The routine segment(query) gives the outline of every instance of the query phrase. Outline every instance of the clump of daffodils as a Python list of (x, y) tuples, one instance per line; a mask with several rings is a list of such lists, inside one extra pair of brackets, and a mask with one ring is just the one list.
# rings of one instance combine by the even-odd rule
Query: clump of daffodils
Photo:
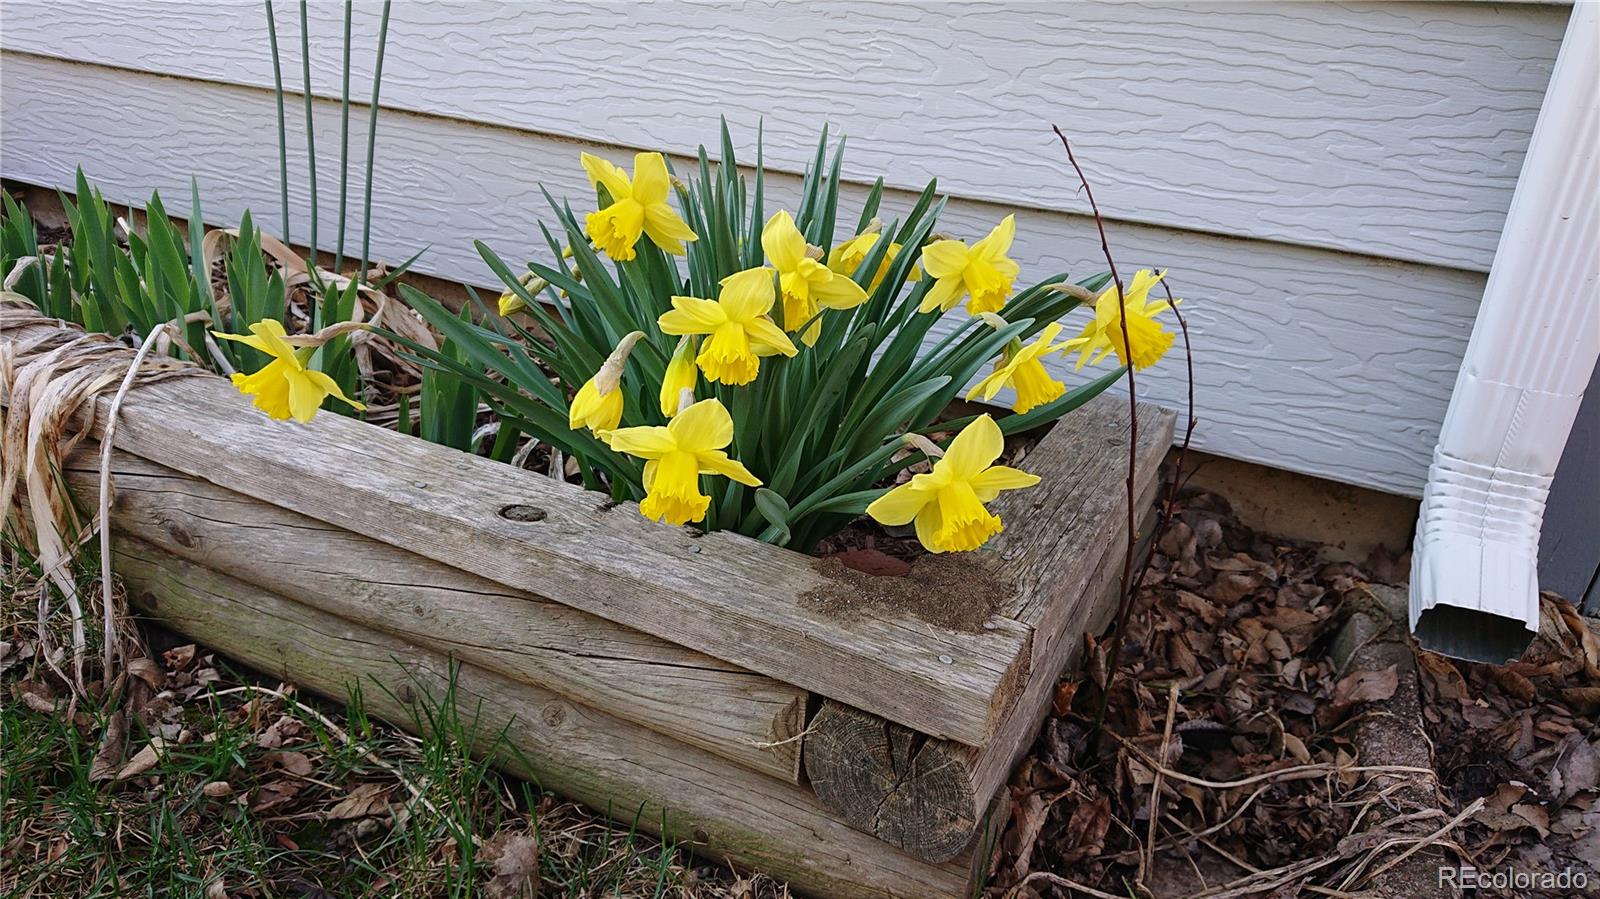
[[(1076, 352), (1078, 368), (1114, 355), (1121, 364), (1148, 367), (1169, 349), (1173, 338), (1156, 316), (1169, 307), (1148, 297), (1163, 276), (1141, 269), (1122, 295), (1104, 274), (1073, 282), (1060, 273), (1020, 287), (1021, 266), (1012, 256), (1018, 222), (1008, 214), (985, 233), (964, 236), (935, 230), (945, 204), (930, 187), (895, 213), (877, 186), (853, 221), (839, 205), (838, 156), (827, 166), (825, 134), (797, 205), (777, 207), (739, 171), (725, 130), (719, 166), (702, 152), (690, 178), (679, 181), (661, 153), (637, 153), (631, 172), (590, 153), (579, 160), (595, 191), (594, 203), (555, 206), (558, 233), (545, 232), (552, 255), (518, 273), (482, 244), (479, 251), (506, 286), (497, 306), (505, 322), (465, 323), (428, 296), (402, 286), (409, 302), (457, 348), (453, 354), (414, 348), (437, 369), (465, 380), (501, 414), (501, 434), (518, 429), (568, 454), (588, 485), (637, 502), (641, 515), (666, 524), (730, 530), (805, 550), (864, 513), (888, 526), (910, 526), (930, 552), (976, 551), (1004, 528), (990, 505), (1001, 492), (1035, 485), (1038, 476), (998, 464), (1007, 434), (1049, 423), (1110, 386), (1121, 369), (1069, 389), (1067, 367), (1050, 359)], [(955, 421), (942, 420), (947, 408), (962, 395), (1011, 407)], [(1091, 297), (1092, 317), (1064, 341), (1062, 319), (1078, 310)], [(934, 434), (954, 435), (943, 447), (929, 441)]]

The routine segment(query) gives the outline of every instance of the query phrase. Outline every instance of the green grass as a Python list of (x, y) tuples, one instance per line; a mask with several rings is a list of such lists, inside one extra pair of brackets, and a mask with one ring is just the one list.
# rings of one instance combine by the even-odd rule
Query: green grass
[[(680, 848), (647, 836), (632, 822), (616, 822), (499, 772), (466, 747), (510, 749), (495, 733), (480, 733), (471, 710), (455, 703), (454, 691), (420, 700), (407, 730), (429, 734), (420, 738), (369, 716), (362, 685), (354, 684), (344, 705), (277, 693), (279, 687), (202, 650), (168, 655), (140, 671), (160, 688), (128, 675), (120, 701), (105, 711), (80, 699), (71, 718), (66, 714), (68, 690), (39, 653), (17, 662), (20, 649), (36, 645), (33, 575), (25, 556), (6, 569), (2, 636), (10, 645), (0, 715), (0, 897), (416, 896), (424, 897), (516, 896), (505, 878), (495, 879), (496, 836), (531, 834), (537, 842), (540, 897), (630, 897), (784, 896), (784, 888), (759, 877), (755, 893), (744, 894), (729, 871), (700, 866)], [(162, 733), (172, 742), (153, 767), (130, 777), (93, 776), (105, 735), (115, 715), (126, 715), (126, 752), (108, 767), (112, 773)], [(386, 791), (388, 806), (369, 816), (344, 820), (330, 814), (339, 802), (359, 789)]]

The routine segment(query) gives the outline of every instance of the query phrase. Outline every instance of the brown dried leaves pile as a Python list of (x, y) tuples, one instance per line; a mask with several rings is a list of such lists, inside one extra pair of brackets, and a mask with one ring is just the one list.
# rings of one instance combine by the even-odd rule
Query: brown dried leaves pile
[(1159, 538), (1135, 603), (1099, 739), (1094, 732), (1108, 665), (1104, 643), (1089, 639), (1085, 675), (1059, 684), (1053, 713), (1011, 784), (1012, 811), (990, 882), (991, 896), (1138, 895), (1304, 895), (1304, 884), (1356, 884), (1419, 838), (1396, 836), (1379, 823), (1421, 818), (1430, 832), (1483, 796), (1484, 807), (1437, 839), (1443, 849), (1485, 865), (1520, 847), (1526, 859), (1550, 861), (1585, 854), (1594, 867), (1600, 836), (1593, 807), (1600, 766), (1594, 715), (1600, 705), (1600, 643), (1569, 608), (1548, 616), (1546, 634), (1524, 662), (1502, 668), (1453, 665), (1435, 656), (1419, 656), (1428, 726), (1439, 749), (1439, 772), (1453, 809), (1407, 807), (1391, 789), (1375, 807), (1370, 795), (1397, 778), (1428, 786), (1430, 772), (1373, 771), (1361, 764), (1351, 734), (1367, 703), (1390, 698), (1398, 688), (1396, 670), (1340, 671), (1328, 654), (1344, 596), (1360, 588), (1373, 570), (1386, 577), (1405, 566), (1322, 563), (1314, 548), (1265, 538), (1240, 524), (1220, 496), (1190, 492), (1178, 503), (1175, 518)]

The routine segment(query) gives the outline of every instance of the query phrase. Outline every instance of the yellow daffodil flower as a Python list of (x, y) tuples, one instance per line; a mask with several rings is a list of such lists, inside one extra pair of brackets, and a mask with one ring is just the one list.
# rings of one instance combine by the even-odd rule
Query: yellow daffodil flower
[(1065, 384), (1049, 376), (1039, 359), (1060, 347), (1051, 343), (1062, 330), (1060, 323), (1052, 323), (1045, 328), (1034, 342), (1025, 346), (1015, 339), (995, 364), (993, 372), (972, 388), (966, 396), (969, 401), (981, 394), (984, 401), (990, 401), (1007, 383), (1015, 389), (1016, 395), (1012, 408), (1018, 414), (1025, 413), (1037, 406), (1053, 401), (1065, 394)]
[(214, 336), (243, 343), (273, 357), (272, 361), (254, 374), (233, 373), (231, 381), (242, 394), (254, 397), (254, 405), (273, 419), (283, 420), (291, 417), (302, 423), (311, 421), (326, 397), (331, 395), (357, 409), (366, 409), (363, 404), (346, 396), (336, 382), (325, 373), (307, 368), (306, 364), (316, 349), (311, 346), (296, 348), (288, 342), (283, 324), (275, 319), (265, 319), (249, 326), (253, 337), (213, 331)]
[(708, 380), (736, 386), (752, 382), (758, 374), (760, 357), (781, 354), (792, 357), (799, 352), (789, 338), (768, 316), (776, 300), (772, 269), (762, 267), (740, 271), (722, 280), (718, 300), (679, 296), (670, 298), (674, 308), (657, 319), (661, 332), (671, 335), (708, 335), (696, 360)]
[(948, 239), (936, 241), (922, 248), (922, 264), (935, 283), (922, 300), (919, 311), (925, 313), (937, 309), (947, 313), (964, 296), (969, 297), (967, 305), (969, 313), (998, 312), (1003, 308), (1020, 270), (1018, 264), (1007, 256), (1015, 235), (1015, 215), (1008, 215), (986, 236), (969, 248), (959, 240)]
[(634, 331), (624, 337), (596, 374), (579, 389), (569, 407), (569, 428), (575, 431), (585, 426), (598, 435), (617, 427), (624, 411), (624, 396), (620, 389), (620, 382), (630, 350), (645, 335), (639, 331)]
[[(785, 330), (796, 331), (818, 314), (819, 307), (847, 310), (867, 300), (867, 292), (847, 275), (839, 275), (810, 254), (808, 245), (789, 213), (780, 210), (770, 218), (763, 230), (761, 240), (767, 259), (777, 271), (783, 302)], [(801, 340), (810, 347), (820, 336), (821, 323), (819, 319), (806, 329)]]
[(587, 153), (581, 154), (581, 162), (592, 185), (604, 185), (613, 204), (586, 217), (587, 235), (612, 259), (620, 262), (635, 259), (635, 246), (642, 233), (648, 235), (655, 244), (668, 253), (683, 255), (683, 241), (693, 241), (698, 238), (667, 202), (671, 183), (664, 157), (655, 151), (635, 155), (634, 175), (631, 180), (623, 170), (606, 160)]
[[(1086, 363), (1095, 364), (1114, 351), (1120, 363), (1126, 365), (1131, 360), (1136, 369), (1144, 369), (1156, 363), (1172, 346), (1175, 337), (1155, 317), (1172, 307), (1167, 301), (1150, 303), (1149, 293), (1165, 277), (1165, 272), (1157, 274), (1145, 268), (1137, 271), (1128, 289), (1126, 303), (1118, 302), (1118, 291), (1114, 282), (1096, 299), (1094, 320), (1086, 324), (1078, 336), (1060, 344), (1063, 355), (1079, 351), (1076, 368), (1081, 369)], [(1127, 342), (1123, 340), (1122, 315), (1124, 309), (1127, 317)]]
[(929, 473), (915, 475), (908, 483), (895, 487), (867, 507), (868, 516), (885, 525), (902, 525), (914, 521), (919, 541), (932, 553), (975, 550), (1004, 529), (1001, 520), (984, 506), (1002, 491), (1033, 486), (1041, 480), (1038, 476), (1010, 467), (992, 465), (1004, 449), (1003, 433), (991, 417), (983, 414), (960, 432)]
[[(835, 246), (828, 257), (828, 265), (831, 270), (847, 277), (852, 276), (864, 261), (881, 236), (878, 232), (868, 230)], [(869, 292), (876, 291), (888, 273), (890, 267), (902, 249), (902, 244), (891, 242), (867, 289)], [(910, 283), (918, 281), (921, 276), (921, 264), (914, 265), (907, 279)]]
[(604, 437), (613, 450), (646, 459), (642, 480), (648, 496), (640, 503), (640, 512), (648, 519), (679, 525), (704, 519), (710, 502), (709, 497), (700, 493), (699, 475), (703, 474), (722, 475), (753, 488), (763, 483), (739, 462), (729, 458), (723, 449), (732, 442), (734, 431), (733, 420), (726, 409), (717, 399), (706, 399), (684, 408), (667, 426), (630, 427), (610, 431)]
[(697, 382), (697, 372), (694, 359), (695, 349), (693, 337), (686, 337), (681, 338), (665, 371), (659, 397), (661, 411), (664, 416), (671, 418), (677, 414), (683, 404), (683, 391), (689, 390), (691, 398)]

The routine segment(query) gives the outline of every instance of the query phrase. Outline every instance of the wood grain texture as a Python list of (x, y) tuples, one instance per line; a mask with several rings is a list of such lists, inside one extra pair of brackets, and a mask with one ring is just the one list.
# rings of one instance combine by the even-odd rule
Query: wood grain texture
[[(933, 176), (954, 195), (1021, 206), (1087, 210), (1072, 192), (1039, 189), (1074, 182), (1046, 126), (1052, 120), (1069, 130), (1092, 169), (1102, 204), (1125, 220), (1482, 270), (1488, 267), (1568, 13), (1563, 8), (1472, 3), (1041, 3), (897, 4), (864, 2), (680, 4), (480, 0), (451, 4), (398, 4), (393, 12), (382, 102), (393, 108), (619, 147), (682, 150), (713, 142), (718, 114), (745, 129), (765, 121), (770, 163), (793, 173), (805, 166), (817, 127), (826, 120), (858, 142), (845, 174), (866, 184), (882, 172), (892, 187), (918, 189)], [(154, 1), (62, 3), (8, 2), (5, 48), (267, 88), (272, 84), (264, 13), (258, 4), (187, 6)], [(338, 97), (342, 9), (336, 4), (312, 4), (313, 92)], [(354, 80), (364, 88), (370, 78), (378, 19), (377, 4), (361, 4), (355, 18)], [(276, 12), (285, 69), (299, 87), (298, 16), (290, 4)]]
[[(955, 899), (967, 895), (970, 860), (932, 866), (828, 817), (808, 790), (754, 773), (708, 753), (549, 692), (458, 662), (454, 682), (458, 713), (482, 735), (503, 733), (518, 752), (499, 751), (497, 763), (544, 787), (668, 837), (708, 857), (773, 874), (807, 895), (845, 899)], [(417, 729), (416, 703), (446, 696), (452, 664), (446, 656), (310, 608), (164, 553), (135, 539), (116, 541), (117, 563), (136, 606), (173, 628), (233, 658), (341, 702), (359, 684), (370, 712), (408, 729)]]
[[(605, 495), (338, 415), (321, 415), (308, 424), (266, 419), (221, 378), (205, 375), (147, 385), (128, 394), (120, 410), (115, 447), (181, 472), (516, 589), (530, 592), (807, 690), (842, 700), (928, 734), (975, 745), (983, 743), (1010, 705), (1027, 669), (1031, 633), (1026, 626), (998, 615), (976, 634), (943, 629), (906, 614), (843, 619), (817, 610), (802, 596), (834, 582), (812, 558), (725, 531), (704, 534), (645, 520), (632, 502), (614, 506)], [(498, 513), (509, 504), (534, 506), (546, 513), (536, 521), (512, 521)]]
[[(112, 528), (181, 559), (216, 570), (316, 609), (552, 692), (698, 747), (772, 778), (799, 783), (799, 742), (785, 742), (800, 730), (806, 710), (807, 692), (534, 595), (513, 589), (119, 451), (113, 454)], [(66, 473), (78, 499), (90, 505), (98, 501), (98, 448), (71, 458)]]
[[(1102, 396), (1059, 423), (1020, 461), (1020, 468), (1049, 475), (1037, 488), (1005, 494), (991, 506), (1008, 525), (992, 545), (1005, 576), (1020, 588), (1002, 612), (1033, 627), (1032, 666), (1017, 700), (991, 738), (979, 747), (924, 737), (869, 713), (829, 700), (807, 726), (804, 757), (807, 776), (823, 804), (859, 828), (919, 856), (940, 862), (953, 856), (969, 840), (983, 810), (1005, 783), (1015, 762), (1033, 742), (1059, 676), (1081, 646), (1086, 633), (1099, 633), (1115, 613), (1126, 533), (1126, 482), (1128, 411), (1125, 400)], [(1159, 468), (1172, 442), (1173, 413), (1141, 404), (1136, 514), (1147, 517), (1159, 488)]]
[[(1188, 297), (1202, 419), (1195, 444), (1208, 452), (1398, 493), (1418, 496), (1485, 280), (1476, 273), (1113, 222), (1109, 231), (1121, 266), (1168, 265), (1180, 296)], [(175, 80), (6, 53), (6, 86), (0, 96), (0, 173), (33, 184), (67, 185), (79, 162), (114, 202), (143, 204), (154, 187), (171, 199), (188, 196), (190, 173), (198, 177), (210, 220), (232, 224), (246, 207), (275, 230), (278, 191), (273, 98), (259, 91)], [(426, 246), (420, 270), (475, 284), (493, 279), (470, 243), (481, 237), (509, 261), (543, 255), (535, 223), (547, 217), (538, 182), (581, 205), (589, 190), (575, 161), (580, 145), (394, 112), (382, 117), (375, 179), (373, 247), (379, 258), (401, 261)], [(1065, 270), (1084, 276), (1104, 269), (1091, 223), (1079, 216), (1023, 210), (1014, 252), (1027, 283)], [(968, 239), (986, 232), (1010, 207), (956, 199), (945, 214), (944, 229)], [(1141, 396), (1175, 409), (1183, 404), (1183, 369), (1175, 358), (1145, 373)], [(337, 106), (321, 104), (317, 140), (324, 183), (337, 161)], [(303, 153), (291, 152), (291, 203), (302, 240), (307, 206)], [(766, 184), (776, 203), (794, 203), (799, 179), (775, 176)], [(1048, 203), (1065, 203), (1075, 194), (1068, 184), (1045, 184)], [(890, 216), (909, 209), (910, 197), (893, 191), (883, 201)], [(843, 206), (853, 216), (862, 192), (847, 190)], [(1049, 363), (1071, 383), (1082, 382), (1053, 356)], [(171, 121), (172, 127), (151, 131), (149, 121)]]

